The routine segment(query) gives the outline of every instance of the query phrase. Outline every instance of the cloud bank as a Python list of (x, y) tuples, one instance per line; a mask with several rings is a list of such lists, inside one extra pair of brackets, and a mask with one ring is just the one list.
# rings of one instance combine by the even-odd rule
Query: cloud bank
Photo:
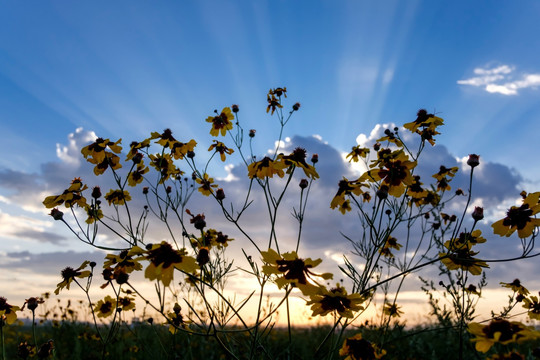
[(491, 93), (498, 93), (504, 95), (517, 95), (519, 90), (528, 88), (537, 89), (540, 84), (540, 74), (538, 73), (529, 74), (525, 73), (517, 74), (514, 72), (516, 68), (508, 65), (501, 65), (493, 68), (475, 68), (474, 71), (475, 76), (467, 79), (456, 81), (460, 85), (467, 85), (477, 87), (483, 87), (486, 92)]

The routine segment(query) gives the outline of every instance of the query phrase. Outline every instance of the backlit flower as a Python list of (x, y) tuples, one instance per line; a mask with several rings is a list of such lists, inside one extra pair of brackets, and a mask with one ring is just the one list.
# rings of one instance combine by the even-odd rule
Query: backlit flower
[(421, 128), (427, 128), (436, 129), (436, 127), (443, 125), (443, 119), (432, 114), (427, 113), (426, 109), (420, 109), (417, 114), (417, 119), (414, 121), (403, 125), (405, 128), (414, 133)]
[(230, 107), (225, 107), (219, 115), (215, 116), (209, 116), (206, 120), (206, 122), (212, 123), (212, 127), (209, 133), (213, 136), (217, 136), (221, 133), (222, 136), (225, 136), (226, 132), (232, 129), (233, 125), (232, 120), (234, 120), (234, 116), (231, 111)]
[(170, 154), (162, 154), (158, 153), (149, 155), (150, 161), (150, 165), (161, 174), (161, 178), (160, 183), (161, 184), (172, 176), (179, 174), (181, 174), (181, 172), (174, 164)]
[(127, 296), (123, 296), (125, 297), (119, 297), (117, 302), (117, 306), (123, 310), (121, 311), (127, 311), (135, 309), (136, 303), (135, 305), (134, 298)]
[[(343, 179), (339, 181), (338, 186), (338, 190), (336, 194), (332, 200), (330, 206), (334, 210), (337, 206), (342, 207), (346, 201), (346, 196), (353, 195), (359, 196), (363, 194), (362, 187), (368, 187), (368, 185), (364, 183), (366, 177), (364, 176), (356, 180), (350, 181), (347, 178), (343, 177)], [(346, 206), (349, 208), (351, 206)], [(341, 212), (344, 213), (344, 211)]]
[(43, 202), (46, 208), (53, 208), (63, 204), (68, 208), (72, 207), (73, 205), (77, 205), (80, 207), (85, 208), (87, 204), (86, 199), (82, 196), (82, 192), (88, 188), (87, 185), (83, 184), (81, 178), (74, 178), (69, 187), (62, 194), (58, 195), (54, 195), (46, 197)]
[(162, 282), (166, 286), (168, 286), (173, 278), (174, 268), (189, 273), (196, 271), (199, 268), (194, 257), (188, 256), (185, 249), (178, 250), (174, 250), (170, 244), (164, 241), (159, 244), (153, 244), (147, 252), (146, 259), (150, 262), (145, 271), (145, 277), (151, 280), (157, 280)]
[(519, 207), (513, 206), (507, 211), (507, 216), (504, 218), (492, 224), (493, 229), (495, 234), (502, 236), (510, 236), (517, 230), (519, 238), (526, 238), (532, 235), (535, 228), (540, 226), (540, 218), (532, 217), (540, 211), (540, 205), (539, 200), (540, 196), (540, 192), (529, 193), (523, 200), (523, 204)]
[(530, 296), (523, 299), (523, 308), (527, 309), (529, 318), (537, 320), (540, 320), (540, 304), (539, 300), (537, 296)]
[(315, 169), (315, 167), (306, 163), (305, 158), (306, 160), (306, 150), (299, 147), (294, 149), (290, 155), (281, 155), (280, 157), (285, 165), (289, 168), (288, 172), (291, 171), (291, 167), (298, 167), (302, 169), (307, 177), (314, 179), (319, 178), (319, 176)]
[(113, 314), (113, 313), (116, 309), (116, 300), (110, 296), (108, 294), (104, 299), (100, 300), (99, 300), (94, 309), (94, 310), (97, 314), (98, 317), (103, 318), (107, 317)]
[(412, 162), (408, 160), (408, 157), (402, 153), (398, 157), (387, 159), (381, 162), (381, 167), (377, 169), (373, 169), (368, 172), (369, 177), (374, 181), (382, 181), (381, 184), (388, 187), (388, 194), (397, 197), (401, 196), (404, 192), (407, 186), (413, 185), (414, 179), (410, 171), (417, 165), (416, 161)]
[(400, 317), (403, 313), (398, 305), (394, 303), (385, 303), (384, 307), (383, 308), (383, 313), (388, 316), (391, 317)]
[(489, 268), (489, 265), (485, 262), (479, 259), (472, 257), (479, 252), (474, 252), (467, 248), (463, 248), (461, 249), (453, 250), (448, 253), (439, 253), (440, 261), (450, 270), (454, 270), (461, 269), (467, 271), (473, 275), (480, 275), (482, 272), (482, 268)]
[(174, 158), (174, 159), (179, 160), (183, 159), (185, 155), (186, 156), (187, 156), (191, 153), (193, 153), (197, 143), (195, 140), (191, 139), (188, 143), (184, 143), (177, 141), (172, 145), (171, 153)]
[(103, 267), (106, 268), (108, 267), (121, 268), (127, 273), (142, 270), (142, 266), (140, 263), (141, 258), (133, 258), (137, 256), (144, 254), (144, 250), (138, 246), (134, 246), (130, 249), (121, 251), (118, 255), (110, 253), (106, 255)]
[(124, 205), (126, 201), (130, 201), (131, 197), (128, 191), (122, 190), (112, 190), (112, 189), (105, 195), (105, 198), (108, 202), (110, 206), (112, 204), (117, 205)]
[(204, 173), (202, 177), (203, 178), (198, 178), (197, 177), (196, 182), (201, 185), (198, 189), (199, 192), (205, 196), (210, 196), (213, 192), (212, 188), (215, 188), (219, 186), (217, 184), (213, 184), (214, 180), (214, 179), (210, 177), (207, 173)]
[(16, 311), (19, 311), (19, 307), (17, 306), (10, 305), (5, 297), (0, 297), (0, 321), (4, 321), (8, 324), (10, 325), (14, 323), (15, 322), (17, 318)]
[(181, 314), (181, 308), (178, 303), (175, 303), (174, 307), (173, 308), (173, 312), (172, 312), (168, 314), (169, 332), (173, 333), (174, 335), (177, 331), (177, 330), (181, 328), (186, 330), (188, 329), (188, 325), (191, 321), (186, 321)]
[(280, 100), (273, 94), (269, 93), (267, 96), (267, 100), (268, 104), (266, 112), (268, 113), (271, 109), (271, 115), (273, 115), (273, 114), (277, 108), (281, 108), (284, 107), (280, 104)]
[(267, 156), (262, 159), (262, 160), (254, 162), (248, 165), (248, 175), (250, 179), (256, 178), (263, 179), (267, 177), (272, 178), (274, 174), (282, 178), (284, 175), (283, 169), (287, 167), (282, 161), (278, 160), (273, 160)]
[(521, 295), (526, 296), (529, 294), (529, 290), (524, 287), (521, 283), (519, 279), (514, 279), (513, 282), (509, 283), (500, 282), (500, 284), (504, 287), (509, 288)]
[(57, 287), (54, 294), (58, 295), (61, 289), (65, 288), (69, 291), (71, 282), (77, 278), (85, 278), (91, 276), (91, 271), (87, 270), (81, 271), (84, 269), (90, 264), (90, 261), (84, 261), (76, 270), (71, 267), (67, 267), (62, 270), (61, 274), (63, 281), (57, 284)]
[(386, 354), (386, 350), (379, 350), (377, 346), (366, 340), (361, 337), (363, 336), (359, 333), (354, 336), (346, 339), (345, 340), (342, 347), (339, 352), (339, 356), (346, 356), (345, 360), (371, 360), (380, 359)]
[(453, 251), (457, 251), (463, 249), (471, 249), (473, 245), (486, 242), (485, 238), (481, 236), (481, 230), (476, 229), (472, 233), (466, 232), (460, 233), (459, 237), (445, 242), (444, 245), (448, 250)]
[(311, 305), (312, 316), (316, 316), (318, 315), (323, 316), (335, 312), (341, 316), (349, 318), (353, 318), (354, 316), (353, 312), (363, 310), (364, 308), (361, 304), (367, 299), (359, 294), (347, 294), (347, 291), (337, 283), (335, 287), (329, 290), (324, 287), (320, 288), (318, 293), (310, 296), (310, 300), (305, 305)]
[(382, 142), (387, 141), (394, 144), (399, 147), (401, 147), (404, 145), (403, 144), (395, 135), (390, 129), (386, 129), (384, 132), (386, 136), (382, 137), (381, 138), (376, 140), (378, 142)]
[(467, 330), (476, 337), (470, 340), (476, 343), (475, 346), (476, 350), (485, 354), (496, 342), (505, 345), (515, 342), (519, 343), (530, 340), (536, 339), (540, 337), (540, 333), (539, 332), (527, 327), (519, 322), (511, 322), (501, 319), (493, 319), (488, 325), (484, 325), (477, 323), (470, 323)]
[(214, 144), (213, 144), (209, 147), (208, 151), (214, 150), (220, 154), (220, 158), (223, 163), (226, 159), (226, 154), (231, 155), (234, 151), (234, 150), (227, 147), (223, 143), (216, 140), (213, 140)]
[(366, 158), (370, 151), (370, 149), (365, 147), (360, 147), (359, 145), (357, 146), (353, 146), (351, 151), (346, 157), (346, 158), (350, 158), (349, 161), (357, 162), (362, 158)]
[(81, 152), (86, 159), (90, 158), (94, 160), (94, 163), (100, 163), (104, 161), (107, 155), (106, 149), (108, 148), (114, 153), (119, 154), (123, 148), (119, 145), (121, 142), (121, 138), (115, 142), (110, 141), (109, 139), (97, 138), (94, 143), (91, 144), (82, 148)]
[(319, 259), (313, 260), (310, 258), (300, 259), (295, 251), (279, 255), (274, 249), (268, 249), (268, 251), (262, 251), (261, 254), (265, 264), (262, 269), (266, 275), (278, 275), (275, 281), (279, 288), (283, 288), (286, 284), (291, 284), (299, 288), (304, 295), (315, 295), (320, 287), (312, 283), (316, 283), (315, 276), (326, 280), (330, 279), (334, 276), (329, 273), (317, 274), (312, 272), (311, 269), (320, 264), (323, 260)]
[(149, 168), (142, 163), (138, 163), (136, 169), (132, 171), (128, 174), (128, 185), (133, 187), (142, 182), (144, 178), (143, 175), (149, 171)]

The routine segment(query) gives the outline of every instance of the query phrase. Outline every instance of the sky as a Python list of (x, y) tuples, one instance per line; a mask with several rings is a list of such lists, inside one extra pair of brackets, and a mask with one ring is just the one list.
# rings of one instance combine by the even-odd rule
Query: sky
[[(0, 295), (17, 304), (32, 296), (55, 289), (61, 268), (101, 254), (79, 242), (64, 228), (52, 220), (41, 203), (44, 197), (64, 189), (76, 175), (91, 180), (91, 168), (84, 164), (80, 149), (99, 137), (129, 141), (145, 139), (152, 132), (170, 128), (179, 139), (197, 139), (202, 150), (212, 142), (205, 120), (215, 110), (238, 103), (244, 128), (257, 130), (253, 152), (262, 155), (274, 146), (279, 129), (275, 118), (266, 114), (266, 94), (270, 88), (287, 86), (288, 106), (300, 101), (301, 107), (287, 126), (283, 145), (290, 150), (300, 146), (319, 154), (321, 178), (312, 192), (302, 251), (336, 265), (348, 244), (338, 232), (353, 234), (359, 231), (353, 216), (344, 217), (328, 208), (341, 176), (356, 173), (342, 157), (356, 143), (372, 143), (386, 129), (414, 120), (418, 109), (425, 108), (446, 120), (436, 145), (426, 153), (426, 162), (436, 171), (441, 164), (461, 167), (469, 154), (480, 154), (482, 163), (477, 172), (474, 203), (485, 207), (486, 223), (504, 215), (505, 208), (516, 203), (520, 190), (539, 191), (540, 168), (533, 149), (540, 129), (540, 47), (538, 43), (540, 3), (533, 1), (452, 1), (338, 1), (234, 1), (160, 2), (130, 1), (74, 3), (59, 1), (10, 2), (1, 0), (0, 7), (0, 151), (0, 229)], [(230, 168), (213, 164), (212, 171), (234, 193), (243, 191), (242, 172), (238, 157)], [(500, 264), (488, 271), (489, 289), (498, 295), (499, 281), (513, 281), (516, 265)], [(492, 244), (484, 249), (487, 258), (515, 251), (519, 241), (492, 237)], [(525, 283), (540, 289), (534, 261), (524, 262), (517, 268)], [(253, 206), (245, 225), (254, 232), (265, 208)], [(410, 303), (426, 301), (410, 285)], [(231, 244), (232, 254), (241, 254), (242, 239)], [(455, 180), (459, 186), (466, 187), (466, 172)], [(204, 209), (208, 218), (219, 219), (215, 210)], [(287, 219), (283, 218), (283, 238), (290, 239), (287, 229)], [(505, 301), (506, 293), (496, 298)]]

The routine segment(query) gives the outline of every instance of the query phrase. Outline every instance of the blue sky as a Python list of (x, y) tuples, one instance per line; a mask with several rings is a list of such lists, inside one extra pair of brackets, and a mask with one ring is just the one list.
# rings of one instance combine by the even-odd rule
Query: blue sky
[[(178, 137), (210, 140), (204, 119), (215, 110), (237, 102), (245, 127), (257, 129), (256, 153), (264, 153), (277, 138), (277, 126), (266, 113), (266, 93), (270, 87), (287, 86), (290, 104), (298, 101), (303, 105), (286, 131), (295, 143), (307, 142), (328, 152), (347, 152), (361, 133), (368, 136), (377, 124), (400, 124), (413, 120), (418, 109), (425, 108), (446, 119), (438, 142), (446, 147), (444, 154), (451, 160), (477, 152), (485, 163), (493, 164), (485, 174), (485, 183), (508, 184), (513, 190), (501, 195), (500, 186), (484, 197), (484, 206), (513, 200), (521, 189), (539, 190), (540, 168), (534, 158), (540, 125), (540, 47), (538, 43), (540, 3), (533, 1), (389, 1), (379, 2), (357, 1), (167, 1), (159, 2), (131, 1), (68, 3), (62, 1), (0, 2), (0, 131), (2, 135), (0, 166), (0, 214), (3, 220), (0, 249), (0, 267), (13, 263), (14, 253), (38, 263), (39, 254), (61, 254), (64, 250), (84, 251), (46, 217), (47, 211), (40, 208), (41, 195), (63, 186), (71, 179), (68, 164), (78, 170), (75, 147), (84, 145), (91, 131), (105, 138), (123, 138), (125, 142), (146, 137), (150, 132), (171, 128)], [(25, 269), (0, 277), (1, 288), (14, 279), (21, 279)], [(35, 286), (39, 281), (4, 296), (20, 298), (26, 287)], [(310, 135), (319, 135), (323, 142), (314, 143)], [(13, 229), (21, 223), (26, 232)], [(30, 232), (40, 228), (40, 237)]]

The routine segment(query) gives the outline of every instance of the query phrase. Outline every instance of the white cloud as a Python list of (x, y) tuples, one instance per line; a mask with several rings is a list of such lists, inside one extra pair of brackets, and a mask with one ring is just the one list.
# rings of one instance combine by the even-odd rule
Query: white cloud
[(456, 81), (460, 85), (468, 85), (478, 87), (484, 87), (484, 90), (489, 93), (498, 93), (504, 95), (517, 95), (519, 89), (531, 88), (536, 89), (540, 84), (540, 74), (525, 74), (513, 75), (515, 68), (508, 65), (501, 65), (494, 68), (475, 68), (473, 72), (477, 76), (462, 80)]
[(56, 152), (59, 159), (63, 162), (69, 165), (79, 165), (81, 157), (80, 152), (80, 145), (83, 144), (88, 143), (95, 140), (98, 136), (92, 131), (84, 131), (82, 127), (80, 127), (75, 130), (75, 133), (68, 134), (68, 145), (56, 144)]

